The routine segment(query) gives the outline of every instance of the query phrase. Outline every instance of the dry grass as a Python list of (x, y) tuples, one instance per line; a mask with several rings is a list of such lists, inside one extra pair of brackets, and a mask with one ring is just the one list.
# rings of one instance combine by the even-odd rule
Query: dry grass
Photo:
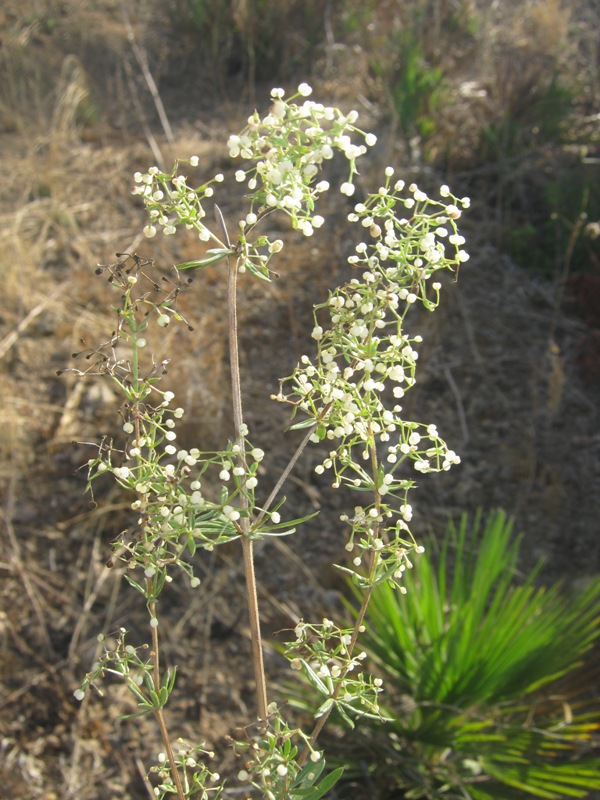
[[(119, 492), (106, 489), (97, 510), (87, 510), (81, 466), (91, 451), (70, 441), (93, 440), (112, 426), (119, 401), (109, 387), (55, 372), (71, 365), (71, 353), (107, 339), (114, 326), (109, 287), (93, 274), (96, 263), (112, 262), (115, 251), (136, 251), (152, 257), (167, 275), (171, 264), (198, 256), (197, 243), (184, 237), (146, 242), (139, 235), (142, 212), (129, 193), (131, 174), (156, 159), (146, 129), (165, 158), (169, 147), (127, 43), (120, 2), (5, 2), (1, 15), (0, 159), (3, 165), (3, 190), (0, 196), (0, 274), (4, 299), (0, 311), (0, 564), (1, 584), (0, 784), (10, 800), (105, 800), (148, 797), (141, 775), (156, 742), (152, 729), (114, 725), (114, 718), (131, 707), (119, 688), (77, 712), (71, 691), (94, 657), (97, 633), (142, 620), (140, 610), (122, 592), (120, 572), (104, 570), (110, 542), (128, 523), (127, 504)], [(576, 546), (560, 539), (569, 523), (588, 550), (572, 556), (574, 575), (593, 558), (593, 505), (576, 515), (595, 486), (593, 425), (598, 425), (592, 389), (579, 381), (573, 365), (584, 324), (574, 319), (558, 325), (559, 350), (547, 348), (553, 320), (553, 288), (534, 279), (491, 247), (498, 226), (489, 208), (477, 210), (479, 231), (472, 231), (474, 271), (464, 268), (464, 296), (449, 286), (448, 317), (427, 330), (430, 367), (412, 411), (429, 404), (456, 442), (464, 439), (464, 467), (455, 484), (437, 482), (423, 504), (434, 524), (452, 511), (480, 503), (514, 505), (523, 522), (542, 530), (531, 550), (546, 549), (558, 569)], [(583, 83), (588, 101), (596, 91), (586, 53), (590, 11), (552, 0), (495, 4), (476, 2), (432, 3), (438, 34), (423, 41), (428, 58), (446, 59), (451, 90), (430, 143), (412, 151), (431, 163), (404, 163), (408, 175), (426, 183), (440, 182), (435, 162), (463, 170), (457, 181), (479, 180), (482, 203), (496, 191), (473, 166), (480, 133), (509, 109), (526, 107), (549, 65), (562, 74), (565, 62)], [(193, 665), (182, 674), (182, 697), (173, 716), (182, 735), (204, 733), (231, 770), (223, 740), (231, 723), (244, 718), (249, 676), (244, 673), (244, 622), (238, 613), (236, 553), (232, 550), (206, 564), (202, 590), (192, 598), (179, 587), (171, 597), (172, 636), (166, 646), (172, 660)], [(312, 305), (343, 272), (352, 241), (335, 236), (284, 250), (280, 278), (265, 290), (248, 283), (242, 303), (244, 371), (250, 421), (263, 446), (276, 439), (274, 463), (277, 467), (283, 412), (265, 406), (265, 400), (307, 344)], [(229, 430), (223, 282), (219, 269), (209, 267), (182, 298), (182, 310), (195, 329), (190, 333), (173, 331), (154, 344), (159, 356), (174, 355), (170, 378), (187, 413), (182, 436), (208, 449), (222, 443)], [(331, 19), (324, 46), (315, 48), (317, 93), (349, 108), (357, 103), (371, 123), (384, 116), (380, 81), (369, 72), (369, 41), (390, 47), (389, 30), (408, 21), (407, 3), (373, 3), (373, 26), (344, 36), (343, 19)], [(210, 83), (206, 76), (179, 89), (164, 82), (164, 100), (174, 131), (173, 149), (182, 157), (199, 154), (203, 173), (225, 170), (223, 140), (248, 114), (236, 96), (248, 83), (219, 66), (233, 104), (200, 94)], [(291, 569), (282, 600), (272, 555), (259, 562), (267, 599), (267, 627), (284, 628), (297, 612), (296, 602), (327, 603), (328, 575), (312, 583)], [(340, 511), (306, 464), (290, 494), (291, 508), (323, 505), (323, 528), (307, 535), (300, 548), (303, 557), (337, 552), (333, 532)], [(168, 50), (178, 43), (153, 22), (151, 2), (137, 16), (130, 5), (133, 28), (156, 80), (182, 65)], [(409, 158), (392, 123), (381, 127), (380, 164)], [(238, 219), (240, 200), (224, 197), (226, 219)], [(571, 464), (568, 437), (578, 441), (580, 464)], [(201, 608), (208, 609), (200, 636), (192, 628)], [(327, 214), (344, 216), (348, 210), (331, 199)], [(131, 102), (132, 91), (139, 92), (141, 111)], [(241, 677), (228, 670), (230, 663), (241, 664)], [(585, 129), (593, 156), (593, 126)]]

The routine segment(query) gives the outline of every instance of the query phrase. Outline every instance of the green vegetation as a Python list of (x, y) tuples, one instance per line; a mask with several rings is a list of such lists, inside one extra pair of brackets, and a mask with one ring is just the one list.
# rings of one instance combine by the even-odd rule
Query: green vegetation
[(600, 580), (594, 580), (581, 593), (569, 594), (558, 584), (546, 589), (537, 586), (537, 569), (520, 581), (517, 571), (520, 540), (512, 537), (512, 525), (502, 512), (495, 512), (484, 523), (479, 515), (470, 523), (465, 515), (457, 528), (451, 524), (439, 548), (432, 542), (432, 555), (424, 554), (404, 578), (405, 594), (386, 586), (376, 587), (367, 616), (366, 648), (372, 664), (384, 679), (383, 713), (393, 718), (382, 730), (362, 725), (363, 737), (354, 747), (353, 771), (360, 772), (359, 762), (365, 763), (384, 796), (401, 787), (408, 798), (469, 798), (481, 800), (534, 797), (553, 799), (589, 796), (590, 791), (600, 789), (600, 757), (593, 752), (600, 740), (600, 706), (589, 693), (579, 668), (600, 634)]

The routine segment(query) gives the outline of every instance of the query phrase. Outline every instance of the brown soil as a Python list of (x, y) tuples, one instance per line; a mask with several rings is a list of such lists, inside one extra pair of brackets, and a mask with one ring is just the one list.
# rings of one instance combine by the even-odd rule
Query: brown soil
[[(129, 194), (130, 175), (154, 160), (138, 112), (130, 103), (122, 61), (127, 37), (118, 5), (106, 1), (99, 12), (82, 3), (77, 19), (56, 3), (60, 48), (43, 19), (29, 23), (16, 3), (0, 13), (0, 33), (16, 49), (15, 29), (26, 39), (36, 69), (10, 85), (22, 88), (49, 64), (60, 74), (53, 105), (40, 102), (38, 120), (5, 115), (0, 145), (6, 188), (0, 203), (4, 303), (0, 313), (0, 485), (3, 492), (0, 570), (0, 794), (8, 800), (136, 800), (149, 797), (143, 776), (161, 746), (151, 721), (118, 721), (136, 708), (118, 682), (78, 705), (72, 693), (98, 654), (97, 634), (126, 626), (134, 639), (145, 636), (145, 609), (123, 579), (122, 570), (105, 568), (113, 538), (130, 523), (127, 498), (108, 484), (96, 490), (97, 508), (89, 509), (81, 466), (94, 451), (87, 444), (116, 426), (119, 400), (109, 386), (56, 371), (71, 364), (70, 353), (108, 338), (113, 326), (110, 287), (93, 273), (96, 262), (109, 263), (117, 250), (142, 252), (163, 267), (198, 255), (189, 241), (146, 243), (139, 235), (144, 214)], [(600, 295), (593, 277), (570, 282), (539, 276), (489, 243), (497, 241), (490, 211), (476, 203), (466, 227), (471, 257), (455, 282), (447, 282), (438, 314), (414, 313), (414, 330), (424, 336), (417, 386), (407, 397), (406, 412), (412, 418), (434, 422), (463, 463), (446, 475), (424, 477), (413, 495), (415, 536), (442, 532), (448, 516), (501, 506), (515, 518), (516, 530), (523, 531), (522, 570), (545, 558), (542, 580), (581, 584), (599, 571), (600, 467), (599, 403), (600, 377)], [(179, 666), (178, 687), (169, 714), (173, 735), (206, 742), (222, 775), (236, 771), (225, 737), (254, 716), (254, 705), (240, 553), (234, 544), (197, 562), (202, 585), (194, 592), (182, 584), (172, 584), (163, 602), (165, 661)], [(293, 446), (294, 435), (283, 435), (287, 412), (268, 398), (302, 353), (311, 349), (312, 305), (349, 274), (345, 261), (353, 245), (342, 228), (333, 226), (323, 237), (289, 244), (277, 268), (281, 277), (268, 287), (244, 280), (241, 291), (242, 351), (247, 419), (257, 443), (267, 451), (264, 483), (277, 476)], [(286, 493), (288, 515), (321, 512), (299, 535), (259, 546), (256, 560), (263, 608), (267, 669), (278, 681), (284, 673), (274, 641), (298, 619), (339, 612), (340, 581), (331, 564), (345, 557), (339, 517), (350, 501), (312, 471), (320, 455), (313, 449), (296, 468)], [(204, 449), (220, 446), (229, 434), (224, 275), (211, 267), (196, 279), (182, 306), (195, 331), (171, 333), (157, 345), (159, 357), (172, 356), (169, 380), (187, 411), (180, 439)], [(223, 142), (247, 115), (247, 104), (204, 97), (194, 104), (180, 86), (162, 91), (176, 135), (172, 148), (181, 157), (199, 154), (203, 174), (229, 169)], [(313, 83), (320, 97), (348, 107), (361, 97), (367, 124), (379, 125), (381, 145), (360, 186), (375, 186), (380, 166), (407, 157), (371, 100), (373, 85), (358, 55), (343, 51), (336, 71)], [(93, 122), (71, 118), (68, 94), (82, 87), (93, 97), (99, 86), (114, 99)], [(413, 163), (406, 172), (428, 184), (446, 180)], [(233, 195), (219, 199), (226, 218), (237, 219), (240, 203)], [(331, 197), (323, 213), (341, 221), (348, 210)], [(152, 133), (166, 158), (170, 146), (156, 124)], [(65, 64), (64, 54), (72, 51), (80, 60)], [(242, 84), (231, 78), (230, 95)]]

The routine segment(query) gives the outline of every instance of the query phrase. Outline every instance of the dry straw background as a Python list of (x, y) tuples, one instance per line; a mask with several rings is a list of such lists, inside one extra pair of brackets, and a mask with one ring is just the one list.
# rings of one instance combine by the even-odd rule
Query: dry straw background
[[(111, 542), (129, 523), (127, 498), (107, 483), (90, 510), (80, 465), (92, 454), (86, 443), (115, 428), (119, 401), (109, 385), (56, 372), (71, 365), (71, 353), (107, 340), (113, 327), (110, 288), (93, 273), (97, 263), (110, 263), (116, 251), (141, 252), (162, 268), (200, 254), (191, 239), (143, 241), (143, 212), (130, 193), (132, 172), (197, 153), (202, 174), (232, 173), (224, 144), (255, 105), (263, 109), (271, 86), (310, 81), (319, 100), (358, 110), (380, 139), (371, 165), (361, 174), (359, 191), (374, 187), (387, 162), (428, 189), (447, 181), (459, 195), (471, 194), (474, 208), (464, 224), (472, 258), (445, 288), (441, 312), (413, 320), (425, 340), (418, 386), (407, 399), (407, 414), (434, 422), (464, 462), (450, 474), (427, 479), (415, 493), (415, 534), (442, 529), (449, 513), (503, 506), (525, 533), (523, 570), (545, 557), (545, 575), (576, 585), (599, 571), (600, 470), (599, 392), (600, 386), (599, 119), (597, 0), (563, 3), (559, 0), (411, 2), (157, 2), (7, 0), (0, 10), (0, 279), (0, 794), (10, 800), (102, 800), (149, 797), (142, 777), (158, 746), (152, 727), (115, 721), (132, 703), (120, 687), (79, 707), (71, 694), (94, 658), (97, 633), (142, 624), (143, 611), (128, 594), (119, 570), (105, 569)], [(163, 612), (169, 620), (168, 659), (182, 665), (179, 698), (171, 713), (179, 734), (204, 737), (217, 753), (222, 774), (234, 767), (223, 737), (245, 718), (251, 695), (238, 552), (233, 547), (208, 559), (200, 591), (174, 587)], [(284, 412), (267, 398), (310, 344), (311, 307), (349, 273), (345, 261), (354, 244), (342, 227), (331, 226), (319, 239), (290, 243), (279, 265), (280, 278), (268, 287), (243, 284), (242, 348), (249, 423), (260, 445), (270, 452), (265, 467), (275, 472), (285, 461)], [(336, 605), (340, 586), (328, 563), (344, 556), (338, 521), (344, 503), (305, 462), (297, 469), (288, 495), (290, 512), (322, 511), (304, 535), (258, 552), (267, 635)], [(207, 450), (222, 443), (229, 431), (223, 276), (217, 267), (200, 276), (182, 300), (194, 333), (172, 331), (155, 343), (157, 356), (173, 358), (168, 378), (188, 412), (181, 439)], [(419, 72), (411, 85), (399, 54), (405, 31), (419, 44)], [(219, 200), (227, 219), (237, 220), (244, 202), (232, 192)], [(322, 213), (342, 221), (348, 208), (332, 193)], [(276, 675), (280, 665), (274, 650), (267, 651), (267, 663)], [(566, 95), (549, 88), (553, 78), (569, 90)]]

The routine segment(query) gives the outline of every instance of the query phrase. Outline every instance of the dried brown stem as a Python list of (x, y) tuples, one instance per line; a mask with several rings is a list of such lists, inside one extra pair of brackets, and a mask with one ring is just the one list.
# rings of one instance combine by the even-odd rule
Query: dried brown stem
[[(249, 505), (243, 482), (240, 494), (240, 522), (243, 559), (251, 639), (252, 659), (254, 672), (258, 719), (265, 723), (267, 717), (267, 694), (257, 589), (254, 566), (253, 542), (250, 533)], [(228, 317), (230, 364), (235, 441), (239, 448), (238, 464), (245, 468), (245, 440), (242, 432), (243, 414), (239, 360), (239, 349), (237, 319), (237, 280), (239, 261), (228, 257)], [(227, 247), (231, 249), (231, 244), (222, 214), (219, 208), (215, 205), (215, 213)]]

